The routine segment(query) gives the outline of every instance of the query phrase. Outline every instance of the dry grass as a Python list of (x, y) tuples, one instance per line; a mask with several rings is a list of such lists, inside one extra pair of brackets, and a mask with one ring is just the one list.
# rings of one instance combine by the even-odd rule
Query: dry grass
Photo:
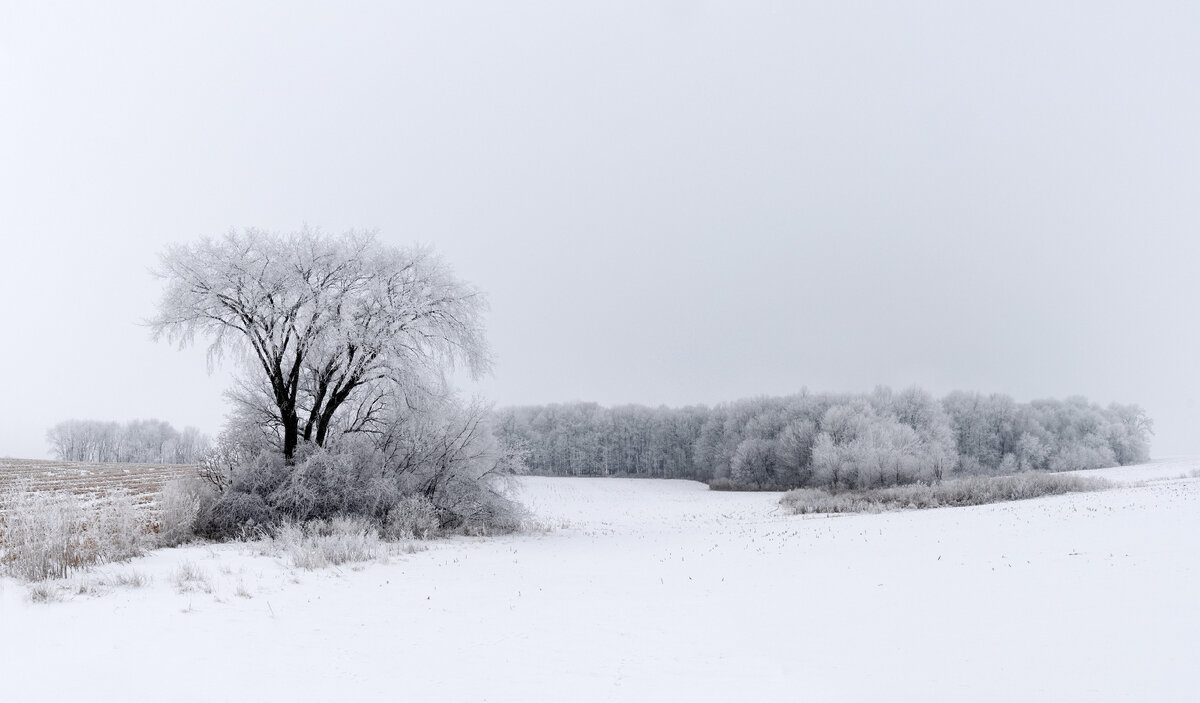
[(151, 579), (143, 573), (133, 570), (80, 574), (64, 579), (51, 579), (35, 581), (28, 585), (28, 596), (31, 601), (37, 603), (46, 603), (63, 601), (69, 597), (88, 596), (98, 597), (106, 595), (119, 588), (141, 588), (150, 583)]
[(328, 521), (318, 520), (302, 524), (292, 523), (284, 524), (277, 530), (272, 540), (274, 547), (288, 556), (294, 567), (309, 570), (353, 562), (368, 561), (386, 555), (388, 548), (374, 524), (366, 520), (350, 517), (336, 517)]
[(122, 561), (141, 555), (151, 544), (147, 514), (137, 506), (129, 493), (117, 489), (86, 502), (74, 494), (58, 491), (37, 491), (17, 486), (0, 495), (0, 567), (18, 578), (33, 581), (64, 578), (99, 564)]
[(208, 574), (194, 563), (189, 561), (183, 561), (176, 569), (173, 575), (173, 580), (177, 589), (181, 593), (199, 590), (208, 593), (212, 593), (212, 585)]
[(45, 581), (30, 584), (28, 595), (30, 600), (35, 603), (43, 603), (58, 602), (64, 600), (64, 592), (58, 585), (53, 582)]
[(390, 555), (411, 554), (424, 550), (426, 548), (410, 540), (389, 540), (382, 537), (377, 526), (373, 521), (353, 516), (340, 516), (325, 520), (315, 520), (304, 523), (286, 522), (257, 542), (259, 553), (270, 556), (285, 557), (293, 568), (309, 570), (340, 566), (344, 564), (378, 560), (385, 563)]
[(184, 490), (184, 478), (195, 476), (195, 467), (174, 465), (106, 464), (0, 459), (0, 569), (23, 580), (63, 579), (99, 564), (125, 560), (143, 554), (148, 548), (178, 544), (190, 538), (198, 503), (193, 491)]

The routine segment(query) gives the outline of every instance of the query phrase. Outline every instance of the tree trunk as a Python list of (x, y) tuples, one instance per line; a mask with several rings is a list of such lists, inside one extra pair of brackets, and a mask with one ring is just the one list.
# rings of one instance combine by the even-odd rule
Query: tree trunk
[(283, 447), (283, 452), (285, 464), (289, 466), (294, 465), (294, 458), (299, 436), (299, 419), (294, 407), (281, 410), (281, 418), (284, 430)]
[(359, 385), (356, 379), (352, 379), (344, 385), (330, 394), (325, 406), (320, 413), (317, 421), (315, 439), (315, 443), (319, 446), (324, 446), (333, 417), (339, 407), (344, 403), (351, 393)]

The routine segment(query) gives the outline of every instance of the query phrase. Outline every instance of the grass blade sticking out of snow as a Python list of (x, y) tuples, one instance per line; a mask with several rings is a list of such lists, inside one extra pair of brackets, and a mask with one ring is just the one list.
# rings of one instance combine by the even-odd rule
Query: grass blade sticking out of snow
[(198, 590), (208, 593), (212, 593), (212, 584), (208, 574), (193, 562), (183, 561), (177, 568), (173, 577), (178, 592), (183, 593)]
[(847, 490), (831, 492), (823, 489), (804, 488), (790, 491), (781, 498), (780, 504), (792, 514), (878, 512), (889, 510), (968, 506), (1027, 499), (1068, 493), (1102, 490), (1112, 487), (1112, 483), (1104, 479), (1063, 474), (1024, 473), (1010, 476), (988, 477), (976, 477), (948, 480), (932, 484), (915, 484), (867, 490)]

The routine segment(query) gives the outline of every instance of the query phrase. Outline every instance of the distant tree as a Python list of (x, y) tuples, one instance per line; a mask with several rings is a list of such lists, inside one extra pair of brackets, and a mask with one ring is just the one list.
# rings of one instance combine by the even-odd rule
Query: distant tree
[(808, 483), (812, 474), (812, 454), (817, 432), (817, 425), (813, 419), (801, 417), (792, 421), (781, 430), (775, 445), (776, 456), (783, 484), (791, 486), (802, 486)]
[(731, 479), (738, 485), (749, 487), (780, 487), (778, 460), (774, 441), (758, 438), (749, 438), (742, 441), (735, 452), (731, 464)]
[(1113, 420), (1106, 429), (1107, 437), (1116, 459), (1122, 465), (1146, 461), (1149, 457), (1149, 438), (1153, 433), (1153, 423), (1143, 408), (1136, 405), (1111, 404), (1108, 409), (1108, 414)]
[(210, 447), (210, 439), (195, 428), (188, 427), (181, 433), (168, 423), (158, 420), (137, 420), (121, 425), (117, 423), (85, 420), (69, 420), (57, 424), (47, 432), (47, 440), (55, 457), (60, 460), (69, 461), (182, 464), (197, 464)]

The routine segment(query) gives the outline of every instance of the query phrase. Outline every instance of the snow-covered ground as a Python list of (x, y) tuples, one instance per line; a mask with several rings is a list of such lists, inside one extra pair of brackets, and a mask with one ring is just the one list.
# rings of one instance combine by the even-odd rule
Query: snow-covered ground
[[(1088, 473), (1113, 476), (1125, 485), (1110, 491), (972, 508), (833, 517), (784, 515), (777, 507), (778, 494), (718, 493), (690, 481), (523, 478), (521, 496), (551, 531), (489, 539), (458, 538), (430, 543), (428, 551), (338, 570), (300, 571), (237, 544), (164, 550), (106, 571), (145, 573), (150, 585), (50, 604), (30, 604), (25, 585), (0, 579), (0, 701), (270, 700), (543, 701), (663, 700), (980, 701), (1193, 701), (1200, 697), (1193, 665), (1200, 648), (1200, 479), (1188, 477), (1200, 461), (1178, 461)], [(180, 593), (172, 576), (187, 561), (205, 573), (213, 587)]]

